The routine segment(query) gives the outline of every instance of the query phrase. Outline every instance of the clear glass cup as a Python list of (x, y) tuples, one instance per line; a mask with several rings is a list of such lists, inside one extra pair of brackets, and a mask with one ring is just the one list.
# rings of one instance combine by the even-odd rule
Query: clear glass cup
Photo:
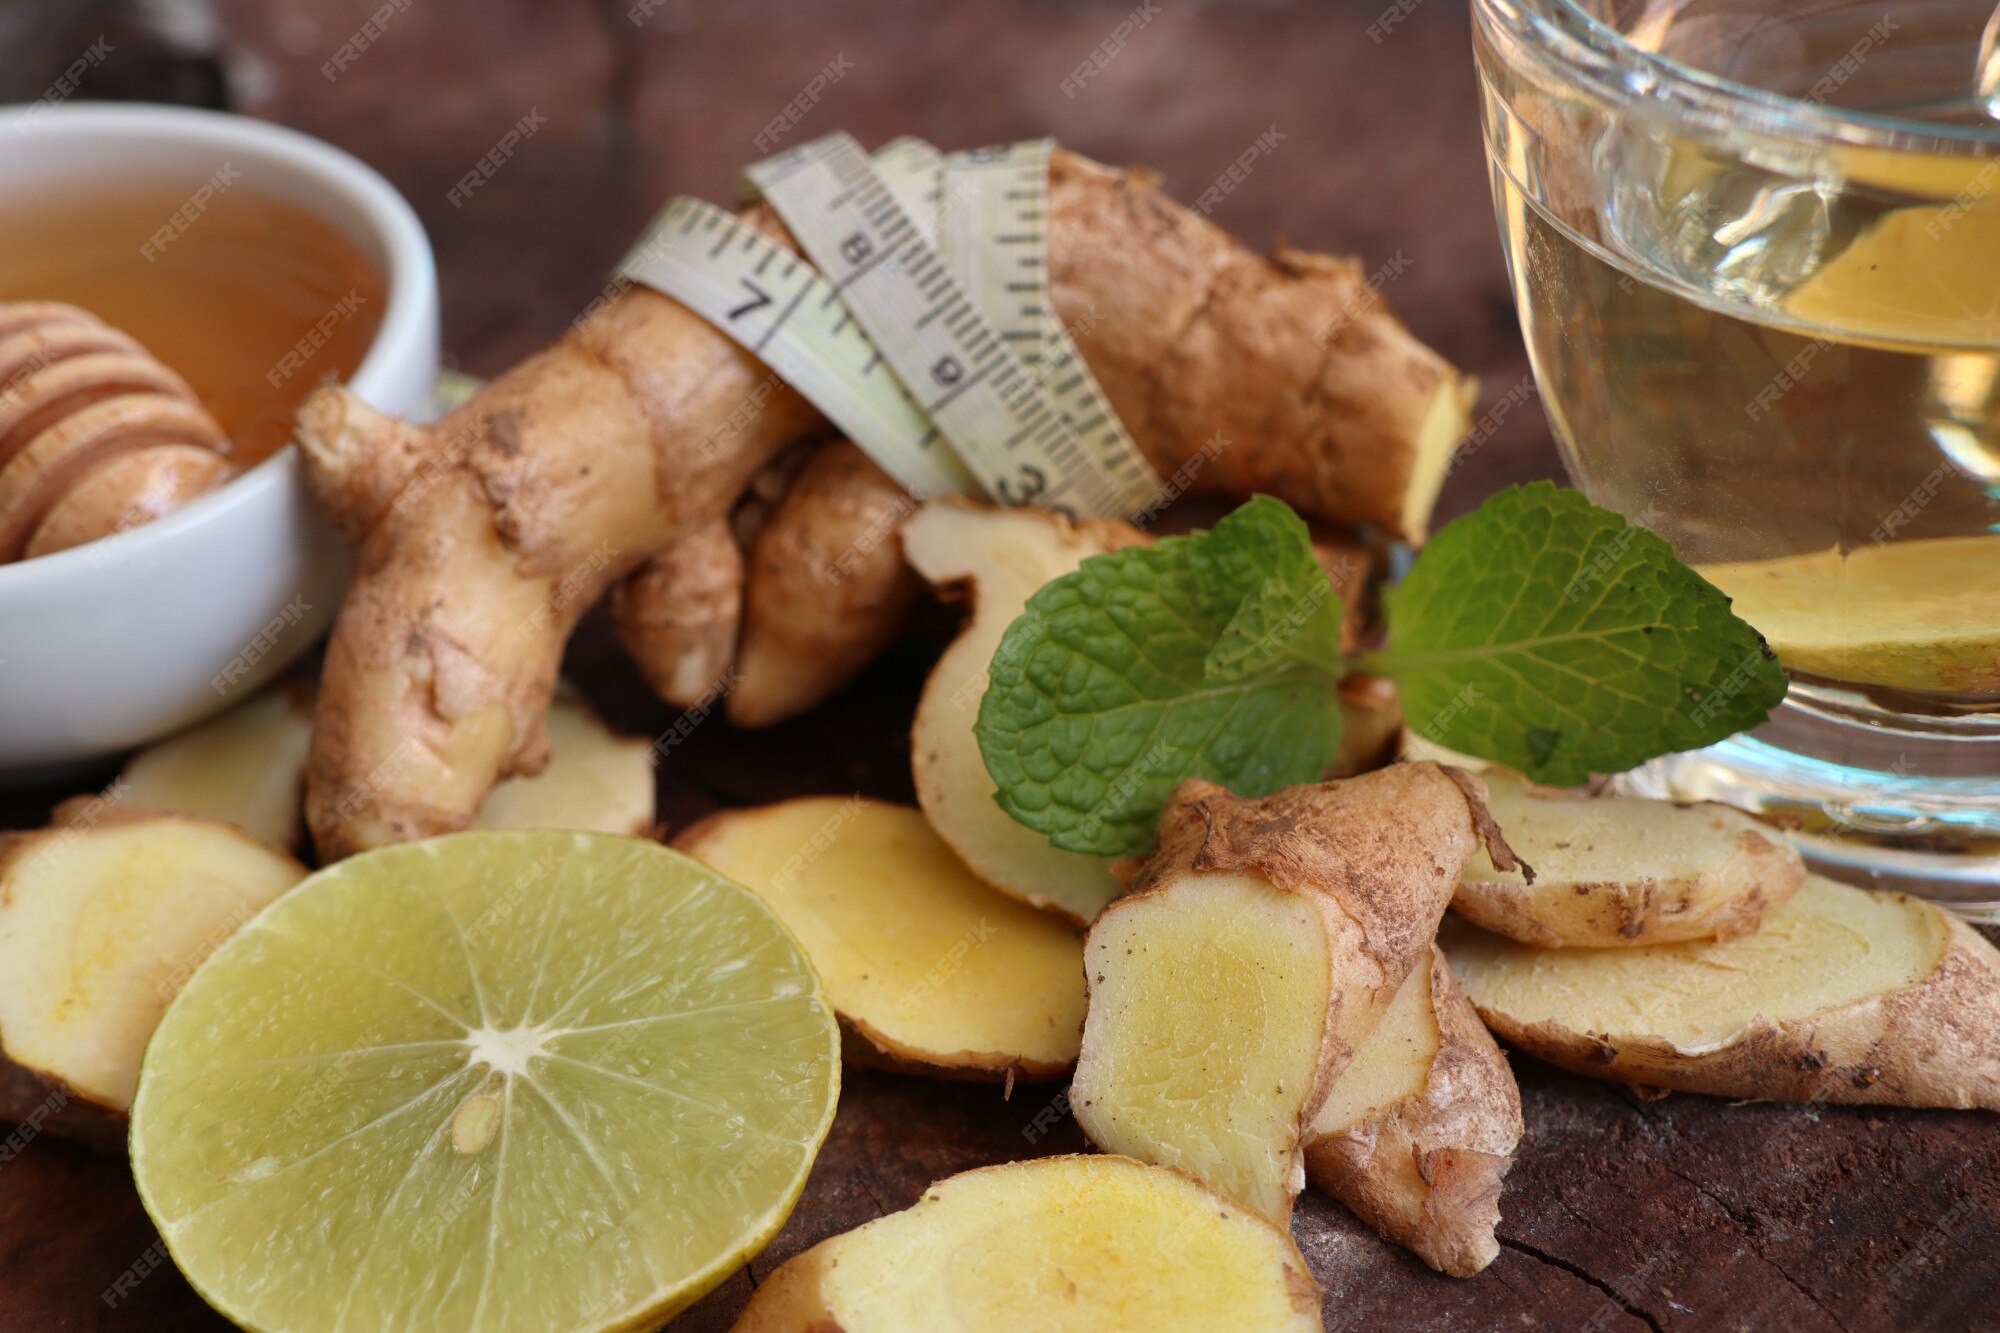
[(1763, 728), (1705, 750), (1660, 760), (1623, 780), (1648, 794), (1725, 799), (1784, 817), (1812, 859), (1841, 877), (1923, 892), (1977, 916), (2000, 919), (2000, 62), (1990, 51), (2000, 23), (1987, 0), (1473, 0), (1483, 114), (1499, 223), (1536, 380), (1570, 474), (1593, 499), (1653, 528), (1727, 593), (1770, 641), (1792, 678), (1788, 698)]

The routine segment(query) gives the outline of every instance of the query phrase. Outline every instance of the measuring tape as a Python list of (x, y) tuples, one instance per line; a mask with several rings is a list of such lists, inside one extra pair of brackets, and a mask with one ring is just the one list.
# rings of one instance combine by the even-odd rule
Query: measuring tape
[(619, 273), (679, 300), (758, 356), (917, 497), (982, 491), (1000, 504), (1033, 504), (1080, 513), (1129, 517), (1157, 494), (1157, 478), (1124, 429), (1048, 303), (1044, 251), (1048, 141), (947, 155), (916, 139), (896, 139), (871, 160), (846, 134), (836, 134), (752, 166), (748, 178), (783, 219), (811, 262), (811, 266), (723, 210), (692, 199), (674, 199), (621, 264)]

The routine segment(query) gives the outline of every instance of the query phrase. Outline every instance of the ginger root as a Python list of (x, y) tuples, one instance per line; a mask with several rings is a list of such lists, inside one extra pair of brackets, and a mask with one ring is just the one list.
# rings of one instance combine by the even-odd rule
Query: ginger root
[(1435, 1269), (1456, 1276), (1472, 1276), (1497, 1258), (1500, 1187), (1524, 1128), (1519, 1090), (1505, 1058), (1453, 976), (1442, 952), (1433, 947), (1428, 965), (1414, 968), (1383, 1017), (1327, 1094), (1304, 1136), (1307, 1177), (1388, 1238), (1410, 1249)]
[(195, 968), (243, 923), (307, 873), (297, 862), (235, 828), (200, 820), (122, 814), (114, 818), (13, 836), (0, 847), (0, 1120), (36, 1124), (107, 1150), (120, 1150), (143, 1051), (166, 1008)]
[(614, 590), (613, 606), (621, 640), (656, 694), (684, 709), (723, 696), (727, 717), (739, 726), (769, 726), (800, 714), (840, 688), (901, 633), (920, 584), (902, 558), (898, 529), (917, 504), (852, 442), (836, 439), (816, 448), (803, 466), (777, 479), (785, 488), (775, 499), (739, 505), (732, 522), (716, 522), (668, 547)]
[[(141, 751), (129, 759), (115, 786), (118, 815), (164, 813), (228, 823), (295, 855), (302, 850), (304, 826), (301, 804), (310, 739), (313, 692), (309, 682), (295, 681), (265, 691), (224, 714)], [(566, 690), (559, 693), (546, 717), (553, 745), (550, 763), (540, 774), (506, 779), (488, 792), (471, 826), (483, 829), (560, 829), (645, 836), (655, 823), (655, 789), (652, 746), (645, 740), (615, 734), (583, 700)]]
[(564, 643), (579, 616), (614, 583), (664, 546), (720, 518), (765, 458), (816, 424), (816, 414), (786, 388), (769, 389), (723, 448), (708, 439), (767, 379), (758, 364), (689, 311), (650, 291), (633, 288), (555, 345), (496, 380), (439, 423), (419, 429), (386, 419), (340, 389), (319, 390), (300, 410), (300, 441), (315, 492), (361, 541), (354, 577), (326, 651), (308, 775), (307, 814), (320, 854), (329, 861), (367, 847), (468, 827), (487, 790), (502, 776), (538, 772), (548, 759), (546, 716)]
[[(313, 490), (359, 546), (355, 575), (328, 647), (308, 781), (308, 821), (325, 856), (465, 827), (493, 782), (546, 762), (545, 714), (563, 644), (583, 609), (659, 552), (723, 517), (765, 460), (824, 426), (818, 414), (721, 333), (665, 295), (634, 286), (439, 422), (419, 428), (381, 417), (338, 388), (321, 389), (300, 409), (299, 440)], [(1389, 315), (1356, 264), (1288, 252), (1265, 260), (1158, 193), (1150, 179), (1058, 153), (1051, 170), (1047, 243), (1051, 298), (1117, 410), (1173, 491), (1272, 492), (1312, 515), (1419, 536), (1450, 451), (1466, 425), (1467, 385)], [(767, 211), (753, 206), (745, 221), (782, 237)]]
[(963, 1333), (1015, 1333), (1019, 1330), (1092, 1330), (1096, 1333), (1310, 1333), (1321, 1328), (1319, 1292), (1289, 1233), (1233, 1206), (1184, 1176), (1116, 1156), (1060, 1156), (971, 1170), (933, 1185), (915, 1205), (820, 1243), (789, 1260), (761, 1284), (734, 1329), (738, 1333), (894, 1333), (947, 1329)]
[(727, 716), (738, 725), (762, 727), (799, 714), (840, 687), (899, 635), (921, 584), (904, 560), (898, 531), (917, 504), (854, 444), (843, 440), (826, 444), (809, 460), (756, 537), (749, 556), (735, 684), (727, 699)]
[(1715, 802), (1684, 804), (1621, 796), (1584, 796), (1534, 785), (1512, 771), (1490, 767), (1484, 774), (1491, 811), (1515, 849), (1537, 869), (1533, 885), (1477, 856), (1462, 877), (1453, 908), (1486, 929), (1541, 947), (1624, 947), (1706, 939), (1726, 939), (1753, 931), (1794, 893), (1807, 874), (1799, 853), (1776, 831), (1735, 808)]
[(1440, 936), (1453, 967), (1483, 1021), (1509, 1045), (1581, 1075), (1645, 1087), (1707, 1093), (1732, 1098), (2000, 1110), (2000, 951), (1958, 917), (1918, 898), (1858, 889), (1810, 874), (1796, 893), (1755, 932), (1729, 939), (1622, 948), (1541, 949), (1455, 923)]
[(757, 471), (728, 514), (670, 543), (615, 588), (610, 603), (618, 637), (650, 686), (663, 701), (684, 709), (706, 709), (731, 692), (739, 680), (736, 664), (749, 573), (746, 552), (781, 503), (814, 445), (805, 443), (780, 451)]
[(1352, 779), (1287, 789), (1258, 800), (1241, 799), (1199, 779), (1184, 782), (1162, 814), (1158, 847), (1135, 876), (1132, 894), (1110, 905), (1092, 928), (1084, 949), (1089, 1003), (1071, 1102), (1077, 1121), (1098, 1147), (1185, 1170), (1265, 1218), (1282, 1223), (1305, 1180), (1302, 1148), (1313, 1120), (1414, 969), (1425, 959), (1458, 876), (1482, 838), (1505, 861), (1505, 845), (1492, 830), (1474, 780), (1433, 763), (1400, 764)]
[(611, 605), (620, 641), (657, 696), (676, 707), (692, 708), (730, 687), (744, 592), (745, 560), (728, 520), (718, 517), (672, 541), (614, 589)]
[(844, 1028), (847, 1058), (853, 1063), (973, 1079), (1045, 1079), (1063, 1076), (1075, 1062), (1084, 1011), (1082, 940), (1072, 928), (988, 888), (962, 865), (916, 810), (859, 798), (811, 797), (712, 815), (676, 836), (673, 845), (758, 894), (800, 939)]

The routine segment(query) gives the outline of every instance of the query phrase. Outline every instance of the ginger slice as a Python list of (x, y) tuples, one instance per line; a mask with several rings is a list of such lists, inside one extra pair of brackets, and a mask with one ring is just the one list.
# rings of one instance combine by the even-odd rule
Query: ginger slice
[(2000, 953), (1961, 920), (1926, 902), (1897, 894), (1869, 892), (1810, 875), (1794, 896), (1756, 932), (1731, 939), (1633, 948), (1544, 950), (1464, 925), (1451, 925), (1441, 938), (1455, 971), (1484, 1022), (1511, 1045), (1574, 1072), (1615, 1082), (1744, 1098), (2000, 1110)]
[(758, 893), (800, 939), (849, 1038), (848, 1056), (858, 1063), (987, 1078), (1053, 1078), (1065, 1073), (1075, 1062), (1084, 1015), (1083, 942), (1072, 927), (997, 892), (969, 872), (915, 809), (857, 798), (815, 797), (713, 815), (680, 834), (673, 845)]
[(301, 804), (305, 767), (311, 732), (312, 690), (308, 682), (291, 682), (268, 689), (212, 720), (136, 753), (126, 764), (115, 787), (123, 801), (139, 808), (232, 824), (275, 847), (296, 853), (302, 845), (304, 832)]
[(15, 837), (0, 850), (0, 1119), (37, 1123), (108, 1149), (121, 1144), (145, 1046), (167, 1005), (197, 965), (249, 918), (305, 875), (302, 865), (231, 826), (158, 815), (44, 830)]
[(1500, 1188), (1524, 1129), (1518, 1086), (1503, 1055), (1452, 975), (1442, 952), (1433, 948), (1429, 965), (1414, 968), (1381, 1020), (1326, 1095), (1306, 1134), (1305, 1155), (1308, 1178), (1394, 1242), (1405, 1245), (1432, 1267), (1455, 1276), (1472, 1276), (1497, 1257)]
[(1104, 1150), (1183, 1170), (1258, 1215), (1282, 1225), (1304, 1183), (1299, 1140), (1328, 1038), (1328, 1012), (1338, 994), (1334, 971), (1334, 907), (1311, 896), (1288, 893), (1254, 874), (1226, 874), (1184, 879), (1112, 904), (1092, 927), (1084, 955), (1091, 990), (1079, 1065), (1069, 1096), (1072, 1112), (1090, 1139)]
[(1400, 764), (1359, 778), (1293, 788), (1254, 801), (1196, 780), (1184, 782), (1162, 815), (1159, 847), (1135, 877), (1133, 894), (1111, 905), (1092, 928), (1084, 950), (1090, 997), (1071, 1106), (1086, 1134), (1102, 1148), (1189, 1171), (1212, 1188), (1272, 1220), (1285, 1220), (1304, 1181), (1302, 1135), (1412, 971), (1424, 959), (1459, 873), (1486, 827), (1475, 785), (1436, 764)]
[[(295, 682), (266, 691), (212, 720), (139, 752), (127, 763), (116, 786), (121, 802), (140, 809), (187, 815), (232, 824), (278, 847), (296, 851), (304, 841), (301, 801), (313, 721), (313, 692), (308, 682)], [(652, 750), (646, 741), (613, 733), (581, 699), (565, 694), (554, 702), (547, 720), (553, 749), (549, 766), (537, 776), (509, 779), (492, 790), (474, 820), (477, 828), (552, 828), (637, 835), (649, 834), (654, 822), (655, 789)]]
[(1030, 1329), (1051, 1333), (1307, 1333), (1321, 1328), (1319, 1293), (1290, 1235), (1180, 1175), (1116, 1156), (1060, 1156), (968, 1171), (934, 1184), (914, 1206), (827, 1240), (784, 1263), (758, 1290), (734, 1329), (739, 1333), (907, 1333), (913, 1330), (1001, 1333)]
[(970, 591), (972, 615), (927, 678), (912, 727), (912, 765), (919, 803), (939, 834), (977, 875), (1004, 893), (1086, 925), (1121, 891), (1109, 860), (1053, 848), (1045, 836), (1015, 822), (993, 799), (994, 786), (973, 733), (992, 657), (1008, 627), (1042, 585), (1075, 569), (1084, 559), (1144, 541), (1136, 529), (1108, 521), (1071, 522), (1047, 511), (986, 509), (955, 502), (931, 502), (904, 524), (903, 545), (910, 564), (934, 585)]
[(655, 755), (650, 742), (613, 731), (583, 699), (564, 693), (553, 702), (547, 720), (552, 753), (547, 767), (540, 774), (508, 778), (490, 790), (473, 821), (474, 829), (552, 829), (648, 836), (656, 820)]
[(1782, 835), (1739, 810), (1714, 802), (1685, 804), (1621, 796), (1590, 797), (1536, 786), (1508, 770), (1493, 768), (1484, 773), (1490, 810), (1512, 846), (1538, 873), (1533, 885), (1477, 854), (1461, 879), (1453, 907), (1475, 924), (1532, 945), (1624, 947), (1748, 934), (1792, 895), (1807, 874), (1801, 857)]

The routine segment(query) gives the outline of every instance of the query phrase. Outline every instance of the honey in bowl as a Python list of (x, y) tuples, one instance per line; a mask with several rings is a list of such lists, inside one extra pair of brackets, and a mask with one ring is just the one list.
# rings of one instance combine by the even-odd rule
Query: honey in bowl
[(228, 459), (238, 469), (251, 467), (290, 441), (294, 411), (315, 385), (352, 376), (373, 339), (383, 312), (386, 279), (353, 242), (324, 220), (232, 179), (226, 167), (206, 182), (168, 181), (138, 182), (0, 202), (0, 301), (56, 301), (78, 306), (130, 335), (185, 380), (228, 436)]

